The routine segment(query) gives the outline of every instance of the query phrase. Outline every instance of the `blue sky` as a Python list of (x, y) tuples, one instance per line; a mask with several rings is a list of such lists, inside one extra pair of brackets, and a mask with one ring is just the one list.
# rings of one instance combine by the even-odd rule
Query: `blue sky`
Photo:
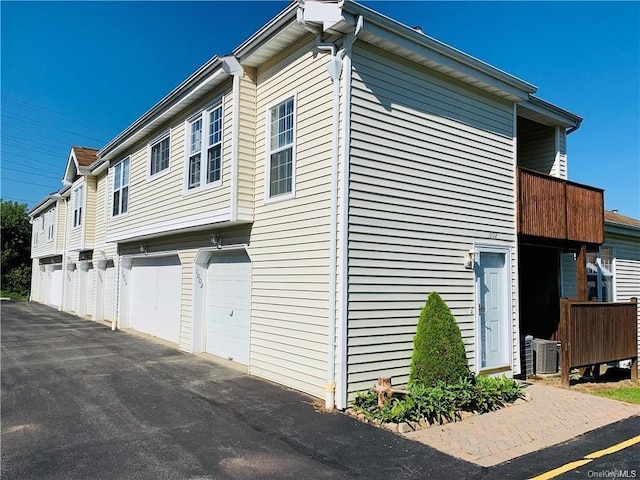
[[(1, 136), (2, 198), (34, 205), (48, 193), (58, 190), (71, 145), (101, 148), (215, 54), (227, 54), (286, 6), (288, 2), (1, 2)], [(568, 137), (569, 179), (605, 188), (605, 207), (640, 219), (640, 2), (375, 2), (362, 3), (409, 26), (421, 25), (425, 33), (539, 87), (538, 96), (584, 117), (583, 126)]]

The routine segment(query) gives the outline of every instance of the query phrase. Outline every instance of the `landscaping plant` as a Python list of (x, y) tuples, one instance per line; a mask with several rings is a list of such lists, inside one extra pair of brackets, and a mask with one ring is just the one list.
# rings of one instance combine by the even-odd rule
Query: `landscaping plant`
[(368, 420), (383, 423), (413, 421), (417, 422), (424, 420), (432, 424), (459, 420), (462, 412), (484, 413), (498, 409), (523, 397), (522, 386), (517, 382), (504, 376), (500, 377), (477, 376), (470, 374), (453, 384), (440, 381), (431, 387), (418, 383), (413, 383), (408, 386), (409, 394), (396, 395), (387, 400), (382, 408), (377, 405), (377, 395), (374, 389), (358, 393), (352, 404), (354, 410), (362, 415)]
[(437, 292), (431, 292), (421, 312), (414, 341), (414, 348), (411, 365), (409, 382), (421, 384), (425, 386), (434, 386), (440, 382), (451, 384), (458, 383), (460, 379), (468, 376), (469, 372), (464, 345), (460, 330), (452, 313)]

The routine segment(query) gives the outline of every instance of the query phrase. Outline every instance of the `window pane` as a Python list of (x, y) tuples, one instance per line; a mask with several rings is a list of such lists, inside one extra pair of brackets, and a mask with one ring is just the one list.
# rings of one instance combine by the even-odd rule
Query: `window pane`
[(115, 166), (114, 175), (114, 182), (113, 186), (114, 190), (119, 188), (120, 186), (121, 173), (122, 167), (122, 163), (119, 163), (119, 164)]
[(221, 141), (222, 131), (222, 108), (218, 107), (210, 113), (209, 138), (209, 145), (211, 146), (216, 144)]
[(128, 185), (129, 181), (129, 170), (130, 160), (128, 159), (123, 162), (122, 173), (122, 186), (124, 186)]
[(188, 188), (194, 188), (200, 186), (200, 154), (197, 154), (189, 158), (189, 181)]
[(292, 192), (292, 148), (288, 148), (277, 153), (271, 155), (270, 178), (270, 196), (276, 196)]
[(119, 214), (120, 208), (119, 209), (120, 203), (120, 192), (119, 190), (114, 192), (113, 197), (113, 206), (112, 215), (115, 216)]
[(191, 148), (190, 153), (195, 153), (200, 151), (201, 147), (202, 125), (202, 119), (199, 119), (191, 124)]
[(221, 145), (219, 144), (208, 149), (207, 176), (207, 182), (210, 183), (215, 182), (220, 180), (221, 176)]
[(121, 213), (126, 213), (128, 209), (128, 187), (123, 187), (121, 191), (122, 192), (121, 207)]

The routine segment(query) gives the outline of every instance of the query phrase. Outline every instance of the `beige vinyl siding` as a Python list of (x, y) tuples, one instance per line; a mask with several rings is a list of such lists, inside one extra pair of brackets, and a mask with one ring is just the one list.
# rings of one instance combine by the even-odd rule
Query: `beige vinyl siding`
[[(40, 258), (58, 253), (56, 242), (59, 227), (58, 222), (58, 218), (60, 214), (59, 207), (63, 202), (56, 202), (55, 204), (43, 211), (33, 219), (31, 242), (31, 258)], [(54, 236), (52, 240), (48, 240), (48, 228), (51, 221), (54, 225)], [(34, 237), (34, 233), (37, 237), (37, 245), (33, 244)], [(40, 222), (43, 222), (44, 228), (40, 231)]]
[[(415, 331), (420, 311), (430, 291), (438, 291), (449, 305), (461, 328), (471, 366), (475, 363), (474, 273), (463, 268), (463, 256), (477, 242), (497, 241), (512, 247), (512, 299), (516, 292), (513, 142), (513, 105), (468, 88), (457, 82), (418, 66), (390, 57), (382, 51), (356, 44), (353, 53), (353, 68), (349, 213), (348, 391), (351, 397), (355, 391), (369, 388), (379, 376), (392, 377), (395, 385), (407, 382)], [(515, 338), (515, 301), (512, 332)]]
[[(208, 98), (211, 100), (222, 97), (223, 113), (222, 186), (201, 189), (197, 192), (189, 192), (185, 194), (186, 156), (185, 148), (188, 141), (185, 121), (198, 112), (197, 108), (183, 114), (172, 123), (170, 137), (170, 171), (154, 178), (148, 178), (149, 164), (149, 151), (146, 143), (137, 147), (129, 156), (130, 160), (129, 198), (127, 213), (115, 217), (111, 216), (113, 168), (109, 170), (108, 199), (107, 235), (122, 234), (130, 230), (151, 227), (155, 224), (180, 220), (195, 214), (211, 212), (230, 207), (231, 166), (232, 110), (233, 105), (230, 82), (226, 82), (224, 86)], [(203, 120), (203, 136), (207, 134), (208, 122)], [(202, 153), (202, 169), (206, 164), (206, 152)], [(160, 135), (163, 129), (154, 134)], [(202, 108), (208, 103), (203, 102)]]
[(97, 178), (94, 176), (86, 176), (86, 197), (85, 210), (83, 226), (85, 233), (83, 249), (87, 246), (92, 246), (95, 240), (96, 219), (97, 199)]
[(556, 135), (555, 128), (540, 124), (518, 116), (518, 127), (517, 131), (518, 139), (517, 145), (518, 157), (518, 165), (523, 167), (541, 172), (550, 175), (561, 176), (556, 164)]
[(66, 233), (69, 224), (68, 219), (67, 211), (69, 207), (68, 204), (68, 200), (61, 200), (57, 202), (56, 226), (54, 233), (55, 241), (54, 241), (57, 252), (62, 252), (66, 247), (65, 243)]
[[(88, 216), (86, 207), (87, 191), (87, 187), (84, 176), (81, 182), (74, 183), (70, 190), (70, 195), (68, 199), (67, 220), (67, 237), (64, 247), (66, 252), (74, 249), (78, 249), (82, 247), (83, 235), (83, 230)], [(75, 227), (73, 225), (73, 215), (74, 197), (76, 194), (76, 189), (80, 187), (82, 185), (84, 191), (85, 201), (82, 207), (83, 208), (81, 224)]]
[(108, 195), (109, 185), (109, 178), (108, 171), (105, 171), (96, 177), (96, 191), (95, 196), (96, 198), (94, 236), (94, 246), (97, 248), (105, 243), (106, 239), (106, 219), (111, 207), (111, 200)]
[(240, 84), (240, 101), (239, 105), (240, 109), (239, 121), (238, 188), (238, 207), (240, 211), (247, 210), (253, 212), (254, 202), (255, 165), (256, 159), (255, 152), (256, 130), (256, 98), (255, 69), (245, 69), (245, 74), (241, 77)]
[[(258, 69), (257, 88), (255, 211), (249, 253), (253, 261), (250, 372), (318, 397), (324, 396), (326, 379), (329, 258), (332, 85), (324, 66), (328, 60), (327, 55), (315, 49), (312, 39), (309, 35), (295, 46), (283, 52), (279, 58)], [(296, 92), (295, 177), (295, 199), (265, 203), (265, 167), (266, 161), (265, 136), (267, 108)]]

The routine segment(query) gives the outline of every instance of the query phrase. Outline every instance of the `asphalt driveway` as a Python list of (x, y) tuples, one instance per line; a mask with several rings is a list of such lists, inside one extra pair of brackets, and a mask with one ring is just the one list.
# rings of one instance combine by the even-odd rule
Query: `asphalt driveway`
[(315, 399), (242, 373), (200, 357), (192, 356), (126, 332), (113, 332), (106, 326), (33, 303), (2, 302), (1, 344), (2, 420), (2, 479), (54, 478), (83, 479), (275, 479), (372, 478), (388, 479), (411, 478), (481, 478), (488, 472), (484, 469), (338, 413), (318, 412)]

